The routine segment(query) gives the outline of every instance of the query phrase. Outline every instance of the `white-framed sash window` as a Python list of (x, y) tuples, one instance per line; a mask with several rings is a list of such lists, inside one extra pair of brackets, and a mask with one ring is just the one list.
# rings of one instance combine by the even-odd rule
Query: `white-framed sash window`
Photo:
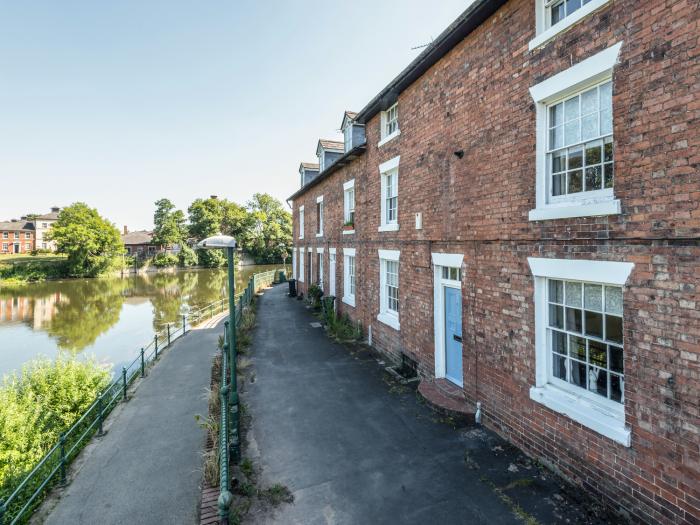
[(540, 47), (570, 27), (610, 2), (610, 0), (535, 0), (536, 18), (536, 36), (530, 41), (528, 46), (530, 50)]
[(304, 206), (300, 206), (299, 209), (299, 239), (304, 239), (305, 213)]
[(316, 202), (317, 228), (316, 226), (316, 237), (320, 237), (323, 236), (324, 214), (324, 208), (323, 195), (317, 197)]
[(633, 263), (580, 260), (528, 258), (535, 283), (535, 355), (536, 369), (535, 384), (530, 391), (530, 398), (625, 446), (630, 446), (630, 430), (625, 426), (624, 391), (623, 288), (633, 267)]
[(399, 167), (400, 155), (390, 160), (381, 164), (379, 168), (381, 179), (380, 189), (381, 193), (381, 197), (380, 214), (381, 212), (379, 231), (395, 231), (399, 229), (398, 218)]
[(378, 144), (379, 148), (396, 137), (400, 135), (399, 122), (398, 101), (385, 111), (381, 112), (380, 117), (380, 140)]
[(343, 264), (343, 270), (344, 274), (343, 283), (343, 302), (351, 306), (355, 307), (356, 289), (356, 250), (353, 248), (343, 248), (343, 255), (344, 259)]
[(380, 262), (380, 307), (377, 319), (397, 330), (400, 330), (399, 313), (400, 306), (399, 289), (399, 263), (400, 251), (396, 250), (378, 250)]
[(302, 246), (299, 249), (299, 256), (298, 260), (299, 268), (298, 280), (301, 282), (305, 282), (305, 250)]
[(344, 192), (344, 226), (351, 227), (353, 229), (343, 229), (344, 233), (354, 233), (355, 213), (355, 194), (354, 179), (350, 180), (343, 184)]

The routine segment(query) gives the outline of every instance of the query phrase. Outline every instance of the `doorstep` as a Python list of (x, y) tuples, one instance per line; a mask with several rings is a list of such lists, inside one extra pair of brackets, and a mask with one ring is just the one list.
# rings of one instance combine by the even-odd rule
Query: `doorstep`
[(447, 380), (443, 378), (437, 379), (423, 379), (418, 386), (418, 391), (425, 400), (429, 406), (439, 413), (449, 416), (464, 419), (469, 423), (474, 423), (474, 410), (467, 401), (461, 388)]

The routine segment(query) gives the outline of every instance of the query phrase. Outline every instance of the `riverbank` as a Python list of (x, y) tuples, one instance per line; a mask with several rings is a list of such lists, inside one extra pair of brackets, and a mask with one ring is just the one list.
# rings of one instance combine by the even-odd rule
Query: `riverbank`
[(21, 255), (0, 255), (0, 284), (31, 282), (53, 279), (68, 278), (67, 258), (60, 255), (50, 254), (52, 255), (37, 255), (33, 256)]

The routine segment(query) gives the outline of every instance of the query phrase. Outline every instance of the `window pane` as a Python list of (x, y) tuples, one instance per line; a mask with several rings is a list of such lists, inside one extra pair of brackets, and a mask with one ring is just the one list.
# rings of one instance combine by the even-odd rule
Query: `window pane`
[(574, 358), (586, 362), (586, 342), (585, 338), (573, 336), (569, 336), (569, 355)]
[(614, 184), (614, 173), (613, 164), (604, 164), (604, 188), (612, 188)]
[(588, 366), (588, 370), (589, 390), (595, 393), (607, 398), (607, 372), (603, 370)]
[(607, 109), (600, 112), (600, 135), (607, 135), (613, 133), (612, 110)]
[(577, 171), (570, 172), (568, 176), (568, 193), (575, 193), (583, 191), (583, 175), (581, 170), (575, 170)]
[(549, 301), (551, 302), (563, 304), (564, 300), (563, 286), (563, 282), (559, 280), (549, 280)]
[(549, 325), (552, 327), (564, 329), (564, 321), (563, 319), (564, 315), (562, 306), (550, 305), (549, 308)]
[(607, 368), (607, 346), (603, 343), (598, 342), (589, 340), (589, 363), (590, 363), (602, 368)]
[(623, 398), (624, 380), (623, 378), (614, 374), (611, 374), (610, 381), (611, 392), (610, 393), (610, 399), (611, 399), (617, 402), (622, 402)]
[(586, 310), (585, 313), (585, 334), (595, 337), (603, 338), (603, 314)]
[(567, 335), (563, 332), (553, 330), (550, 332), (551, 342), (551, 348), (553, 352), (559, 353), (563, 355), (567, 355), (567, 348), (566, 343)]
[(560, 150), (552, 154), (552, 163), (551, 165), (552, 169), (552, 173), (558, 173), (564, 171), (566, 168), (566, 156), (564, 150)]
[(565, 6), (563, 2), (551, 8), (551, 25), (554, 25), (565, 17)]
[(549, 107), (549, 114), (550, 118), (549, 127), (554, 127), (563, 124), (564, 119), (563, 112), (563, 107), (562, 103)]
[(550, 130), (550, 143), (549, 145), (550, 149), (556, 149), (561, 148), (564, 144), (564, 130), (563, 126), (558, 126)]
[(602, 175), (601, 166), (596, 166), (594, 167), (590, 167), (585, 170), (586, 175), (585, 182), (585, 187), (586, 191), (598, 190), (602, 189)]
[(600, 106), (601, 111), (608, 110), (612, 111), (612, 82), (610, 81), (599, 86)]
[(623, 349), (617, 346), (609, 345), (610, 359), (610, 369), (613, 371), (623, 373)]
[(620, 317), (609, 315), (605, 315), (605, 324), (606, 338), (608, 341), (615, 342), (622, 344), (623, 335), (622, 332), (622, 318)]
[(574, 148), (569, 149), (568, 156), (568, 168), (569, 170), (581, 168), (583, 165), (583, 149), (580, 147)]
[(585, 115), (598, 112), (598, 90), (599, 89), (595, 88), (584, 92), (581, 95), (581, 111), (582, 115)]
[(594, 143), (594, 145), (587, 145), (585, 157), (586, 161), (586, 165), (589, 166), (601, 163), (602, 155), (601, 156), (602, 150), (600, 143)]
[(618, 287), (605, 286), (605, 311), (613, 314), (622, 315), (623, 303), (622, 292), (622, 288)]
[(564, 144), (567, 145), (574, 144), (580, 142), (581, 138), (580, 128), (580, 124), (579, 120), (574, 120), (566, 123), (564, 129)]
[(604, 159), (602, 159), (606, 162), (612, 162), (613, 160), (613, 144), (612, 139), (608, 138), (609, 139), (605, 139), (604, 150)]
[(586, 364), (577, 362), (578, 361), (569, 360), (570, 365), (571, 369), (571, 383), (586, 389)]
[(564, 102), (565, 110), (565, 121), (567, 122), (579, 118), (579, 98), (580, 97), (576, 96)]
[(566, 3), (566, 12), (567, 16), (577, 9), (580, 8), (581, 4), (581, 0), (567, 0)]
[(552, 360), (553, 368), (552, 372), (553, 376), (562, 380), (566, 381), (566, 358), (555, 354)]
[(566, 305), (580, 308), (582, 305), (582, 283), (576, 282), (566, 281)]
[(603, 312), (602, 299), (602, 286), (593, 284), (584, 284), (584, 308)]
[(573, 332), (582, 333), (582, 311), (578, 309), (566, 308), (566, 329)]

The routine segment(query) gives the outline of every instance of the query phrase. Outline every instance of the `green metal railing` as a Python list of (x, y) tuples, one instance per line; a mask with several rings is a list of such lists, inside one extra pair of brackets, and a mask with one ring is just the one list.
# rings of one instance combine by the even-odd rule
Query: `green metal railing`
[[(233, 377), (236, 369), (235, 363), (229, 362), (229, 345), (234, 343), (234, 350), (231, 354), (235, 356), (235, 341), (231, 341), (229, 335), (229, 321), (225, 321), (224, 344), (222, 348), (220, 390), (219, 448), (219, 480), (220, 494), (218, 499), (219, 519), (220, 525), (228, 525), (228, 521), (232, 499), (229, 471), (230, 461), (239, 459), (239, 409), (235, 390), (236, 386), (233, 381), (228, 382), (227, 377)], [(235, 328), (238, 328), (242, 318), (244, 308), (250, 304), (256, 292), (262, 288), (274, 283), (279, 274), (274, 270), (253, 275), (249, 280), (245, 290), (236, 296), (234, 315)]]

